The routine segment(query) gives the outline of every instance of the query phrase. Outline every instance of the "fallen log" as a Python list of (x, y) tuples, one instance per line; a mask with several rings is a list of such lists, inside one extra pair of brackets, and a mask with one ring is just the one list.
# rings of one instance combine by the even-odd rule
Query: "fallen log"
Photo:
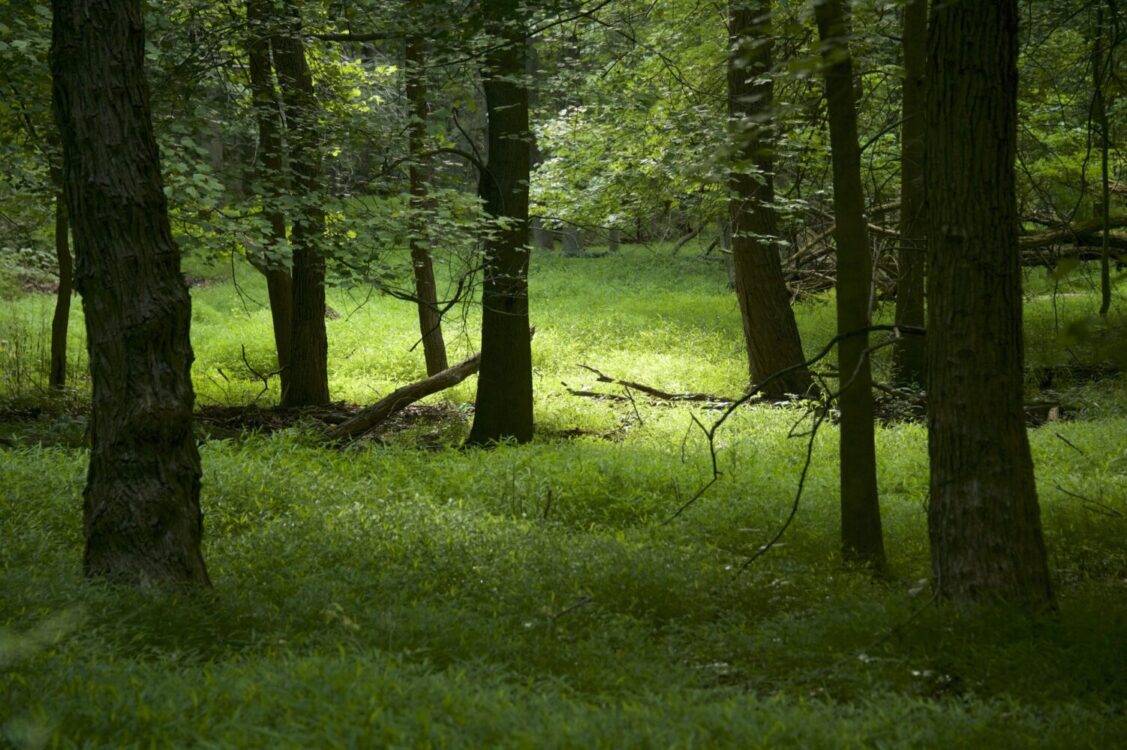
[(354, 417), (324, 432), (323, 435), (326, 440), (339, 442), (353, 440), (374, 428), (391, 416), (420, 399), (459, 384), (469, 376), (477, 372), (480, 366), (480, 354), (476, 354), (458, 364), (424, 379), (401, 387), (374, 404), (365, 408)]
[[(1103, 219), (1095, 219), (1075, 225), (1060, 227), (1046, 232), (1024, 235), (1019, 238), (1019, 245), (1024, 250), (1044, 247), (1061, 244), (1092, 244), (1098, 246), (1102, 235)], [(1109, 224), (1109, 229), (1115, 229), (1127, 227), (1127, 216), (1111, 217)]]

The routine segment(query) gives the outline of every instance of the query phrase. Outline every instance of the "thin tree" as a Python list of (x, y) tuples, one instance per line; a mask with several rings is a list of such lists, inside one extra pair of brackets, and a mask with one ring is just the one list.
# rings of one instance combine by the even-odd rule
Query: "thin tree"
[[(1101, 173), (1099, 215), (1102, 224), (1101, 231), (1102, 250), (1100, 263), (1101, 293), (1100, 316), (1106, 318), (1110, 310), (1112, 299), (1110, 235), (1110, 178), (1109, 159), (1110, 153), (1109, 120), (1106, 93), (1107, 80), (1113, 70), (1114, 48), (1114, 36), (1109, 34), (1105, 24), (1105, 9), (1102, 4), (1097, 6), (1091, 61), (1093, 89), (1092, 119), (1099, 133), (1099, 143), (1101, 163)], [(1116, 15), (1113, 0), (1109, 0), (1112, 16)], [(1107, 44), (1110, 35), (1113, 40), (1112, 44)]]
[(729, 206), (735, 286), (741, 311), (751, 382), (761, 382), (774, 372), (793, 368), (785, 377), (774, 379), (762, 390), (768, 397), (779, 398), (789, 394), (805, 394), (813, 384), (808, 370), (800, 365), (804, 360), (800, 337), (784, 279), (777, 243), (777, 220), (774, 205), (772, 123), (773, 111), (771, 0), (729, 0), (728, 110), (733, 141), (733, 165), (729, 178)]
[(265, 276), (272, 319), (282, 394), (289, 392), (291, 378), (288, 363), (292, 345), (293, 285), (289, 269), (279, 254), (279, 249), (287, 240), (287, 219), (279, 204), (286, 191), (281, 113), (281, 105), (274, 79), (271, 55), (272, 18), (270, 0), (247, 0), (246, 7), (248, 30), (246, 44), (248, 59), (248, 73), (255, 120), (258, 132), (257, 173), (264, 190), (263, 200), (270, 233), (263, 253), (249, 255), (253, 265)]
[(73, 262), (69, 241), (69, 221), (62, 186), (62, 171), (52, 166), (52, 174), (59, 173), (56, 182), (58, 191), (55, 198), (54, 244), (59, 273), (59, 281), (51, 329), (49, 387), (52, 392), (59, 393), (65, 389), (67, 365), (67, 345), (71, 299), (73, 292)]
[[(900, 247), (897, 258), (898, 270), (896, 293), (895, 321), (899, 325), (923, 328), (925, 321), (925, 271), (926, 249), (924, 188), (925, 78), (928, 0), (908, 0), (904, 6), (902, 41), (903, 69), (901, 147)], [(893, 350), (893, 374), (897, 383), (921, 388), (925, 386), (926, 366), (926, 345), (923, 337), (910, 335), (899, 338)]]
[(529, 94), (526, 81), (527, 25), (523, 4), (517, 0), (482, 0), (482, 11), (488, 46), (483, 60), (482, 75), (488, 119), (487, 162), (479, 180), (479, 191), (494, 225), (485, 243), (481, 359), (474, 419), (467, 444), (484, 445), (507, 439), (523, 442), (533, 439), (533, 394), (528, 292), (529, 236), (528, 210), (532, 136), (529, 129)]
[(201, 467), (192, 428), (193, 391), (189, 372), (193, 356), (189, 338), (190, 300), (171, 233), (150, 114), (149, 93), (144, 74), (144, 32), (140, 0), (55, 0), (51, 59), (56, 117), (62, 141), (65, 194), (74, 234), (77, 264), (75, 278), (84, 306), (93, 390), (90, 463), (84, 496), (85, 574), (132, 584), (209, 584), (200, 549), (202, 518), (199, 502)]
[(293, 248), (291, 345), (288, 359), (289, 381), (282, 394), (282, 403), (288, 407), (328, 403), (327, 348), (324, 251), (325, 215), (319, 197), (324, 192), (317, 120), (318, 105), (303, 42), (300, 16), (293, 0), (285, 0), (281, 5), (282, 16), (270, 41), (285, 117), (291, 192), (297, 205), (293, 218), (290, 240)]
[[(426, 41), (420, 34), (408, 35), (405, 51), (406, 98), (410, 107), (408, 136), (411, 159), (408, 178), (413, 221), (410, 243), (410, 251), (414, 276), (420, 330), (428, 375), (434, 375), (449, 367), (442, 329), (442, 317), (437, 302), (437, 293), (432, 260), (426, 241), (425, 213), (429, 205), (427, 139), (428, 103), (426, 65)], [(419, 8), (421, 3), (416, 2), (414, 7)]]
[(933, 4), (929, 26), (926, 165), (928, 260), (928, 331), (930, 498), (928, 517), (934, 584), (940, 595), (958, 601), (1001, 599), (1040, 607), (1053, 602), (1023, 407), (1022, 293), (1014, 169), (1017, 139), (1018, 0), (947, 0)]
[(840, 479), (843, 558), (848, 562), (860, 562), (880, 571), (886, 565), (876, 476), (871, 368), (868, 350), (869, 300), (872, 271), (864, 209), (852, 60), (848, 44), (849, 32), (843, 0), (813, 0), (822, 46), (823, 67), (828, 108), (833, 168), (835, 235), (837, 250), (837, 333), (854, 334), (842, 339), (838, 347), (838, 367), (840, 375)]

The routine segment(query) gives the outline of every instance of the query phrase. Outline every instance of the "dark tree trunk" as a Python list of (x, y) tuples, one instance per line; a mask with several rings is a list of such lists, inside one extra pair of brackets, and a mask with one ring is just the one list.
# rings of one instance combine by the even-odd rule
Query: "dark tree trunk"
[[(898, 325), (923, 328), (925, 324), (925, 271), (926, 249), (924, 188), (923, 179), (925, 125), (925, 81), (927, 22), (927, 0), (910, 0), (905, 4), (902, 41), (904, 71), (902, 117), (900, 240), (895, 319)], [(926, 375), (926, 344), (923, 337), (908, 335), (898, 341), (893, 350), (893, 373), (897, 384), (924, 387)]]
[(67, 341), (71, 300), (73, 289), (73, 267), (69, 244), (69, 224), (64, 194), (58, 193), (55, 200), (55, 234), (54, 238), (56, 255), (59, 271), (59, 281), (53, 318), (50, 347), (51, 353), (49, 380), (49, 386), (52, 391), (59, 392), (65, 390), (67, 363)]
[(959, 601), (997, 598), (1039, 606), (1051, 604), (1052, 595), (1023, 410), (1022, 302), (1014, 171), (1017, 133), (1018, 8), (1016, 0), (951, 0), (933, 5), (929, 34), (926, 169), (928, 233), (928, 331), (930, 498), (928, 517), (934, 584), (940, 595)]
[[(734, 145), (734, 163), (729, 179), (729, 211), (732, 229), (732, 254), (736, 293), (740, 306), (751, 381), (758, 384), (775, 372), (801, 364), (805, 357), (786, 286), (776, 241), (777, 229), (773, 183), (773, 160), (770, 123), (773, 118), (772, 49), (771, 0), (729, 0), (728, 108)], [(800, 367), (768, 384), (762, 391), (769, 398), (780, 398), (788, 394), (805, 394), (813, 383), (806, 367)]]
[(317, 129), (318, 105), (301, 35), (300, 18), (292, 0), (286, 0), (284, 7), (283, 29), (271, 39), (275, 67), (284, 107), (289, 159), (291, 192), (299, 206), (292, 218), (291, 243), (293, 250), (292, 275), (292, 341), (287, 365), (290, 375), (288, 387), (283, 390), (282, 403), (285, 407), (323, 404), (329, 401), (327, 369), (327, 347), (325, 287), (325, 259), (321, 245), (325, 228), (325, 215), (320, 203), (323, 186), (320, 145)]
[(292, 279), (283, 259), (278, 257), (277, 247), (286, 241), (286, 217), (277, 204), (285, 192), (285, 184), (280, 104), (274, 82), (270, 56), (271, 19), (270, 0), (247, 0), (248, 38), (248, 69), (255, 119), (259, 135), (258, 166), (260, 181), (266, 190), (263, 200), (271, 232), (264, 257), (251, 259), (252, 264), (262, 272), (266, 278), (282, 393), (289, 391), (291, 377), (288, 364), (292, 343), (293, 293)]
[(54, 0), (52, 63), (56, 115), (63, 145), (65, 193), (75, 238), (77, 265), (75, 279), (84, 306), (93, 390), (92, 449), (84, 502), (85, 573), (125, 583), (146, 585), (210, 583), (200, 551), (202, 519), (199, 501), (201, 466), (192, 430), (193, 391), (189, 372), (193, 356), (189, 339), (190, 299), (170, 229), (150, 115), (149, 94), (143, 70), (144, 34), (140, 0)]
[[(816, 18), (822, 43), (833, 165), (835, 240), (837, 248), (837, 333), (849, 334), (869, 327), (869, 298), (872, 272), (864, 209), (852, 60), (848, 46), (849, 31), (845, 18), (842, 0), (814, 0)], [(860, 562), (879, 570), (885, 567), (885, 559), (875, 464), (873, 408), (868, 334), (851, 335), (839, 344), (840, 397), (840, 447), (842, 546), (844, 560)]]
[(524, 79), (527, 34), (519, 0), (484, 0), (483, 5), (485, 29), (495, 40), (486, 54), (482, 74), (488, 117), (488, 160), (485, 172), (480, 176), (479, 189), (489, 215), (498, 221), (486, 244), (482, 303), (483, 307), (481, 361), (474, 420), (467, 444), (483, 445), (511, 438), (524, 443), (533, 437), (533, 392), (528, 297), (528, 210), (532, 136), (529, 130), (528, 91)]
[(426, 165), (428, 105), (427, 101), (425, 40), (420, 36), (410, 36), (406, 43), (406, 97), (410, 105), (409, 147), (412, 157), (409, 172), (409, 183), (413, 221), (410, 245), (420, 329), (428, 376), (447, 370), (448, 363), (442, 328), (442, 317), (437, 304), (437, 292), (431, 256), (427, 248), (425, 218), (425, 211), (429, 207)]

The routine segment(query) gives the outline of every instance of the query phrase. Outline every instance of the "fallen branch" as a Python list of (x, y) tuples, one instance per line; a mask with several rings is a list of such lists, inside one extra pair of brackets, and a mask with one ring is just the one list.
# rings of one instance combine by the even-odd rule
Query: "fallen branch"
[(364, 409), (353, 418), (324, 432), (324, 439), (331, 441), (347, 441), (352, 440), (371, 430), (394, 414), (420, 399), (459, 384), (469, 376), (477, 372), (480, 365), (480, 354), (475, 354), (462, 362), (425, 379), (404, 386), (372, 405)]
[[(670, 393), (638, 382), (622, 380), (609, 376), (594, 368), (584, 364), (577, 365), (595, 374), (599, 382), (615, 384), (643, 393), (662, 400), (680, 402), (704, 402), (725, 405), (730, 404), (736, 400), (732, 398), (702, 393)], [(588, 392), (580, 392), (570, 391), (575, 395), (588, 395)]]
[[(1042, 233), (1024, 235), (1019, 238), (1019, 246), (1024, 250), (1044, 247), (1061, 244), (1099, 244), (1103, 224), (1102, 219), (1097, 219), (1070, 226), (1066, 226)], [(1127, 227), (1127, 216), (1119, 216), (1110, 218), (1109, 228), (1114, 229)]]

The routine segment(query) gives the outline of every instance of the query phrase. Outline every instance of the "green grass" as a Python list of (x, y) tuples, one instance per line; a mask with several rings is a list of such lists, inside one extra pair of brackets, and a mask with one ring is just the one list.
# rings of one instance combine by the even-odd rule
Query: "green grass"
[[(534, 258), (533, 299), (539, 441), (490, 451), (418, 450), (408, 436), (390, 445), (326, 451), (299, 430), (204, 444), (205, 556), (216, 588), (195, 594), (124, 590), (86, 581), (80, 575), (84, 449), (50, 446), (81, 443), (80, 417), (21, 428), (0, 464), (0, 743), (20, 747), (427, 747), (1114, 747), (1127, 740), (1127, 387), (1120, 378), (1067, 386), (1066, 398), (1084, 400), (1083, 421), (1055, 423), (1030, 431), (1060, 615), (1035, 621), (998, 608), (959, 612), (927, 602), (926, 434), (919, 424), (878, 429), (878, 461), (891, 579), (877, 584), (837, 565), (836, 430), (823, 429), (800, 513), (781, 545), (740, 575), (736, 571), (787, 517), (805, 444), (786, 437), (800, 411), (768, 408), (742, 410), (720, 436), (721, 482), (675, 521), (664, 523), (709, 477), (707, 452), (684, 407), (604, 405), (568, 395), (561, 384), (594, 385), (578, 362), (669, 389), (737, 393), (744, 380), (738, 313), (719, 266), (633, 248), (619, 257), (595, 259)], [(378, 297), (360, 308), (340, 289), (329, 300), (343, 317), (330, 322), (332, 384), (336, 398), (366, 402), (421, 373), (411, 306)], [(269, 369), (268, 315), (223, 283), (194, 289), (195, 378), (202, 403), (250, 401), (261, 389), (240, 358)], [(1050, 302), (1033, 281), (1027, 306), (1028, 349), (1037, 362), (1068, 364), (1077, 344), (1055, 334)], [(819, 298), (798, 306), (806, 348), (813, 353), (832, 335), (833, 305)], [(36, 329), (49, 306), (24, 295), (0, 312), (0, 338)], [(464, 329), (452, 320), (447, 335), (455, 358), (474, 349), (476, 317), (470, 308)], [(619, 430), (620, 441), (551, 439), (553, 429)], [(1092, 292), (1079, 290), (1070, 317), (1096, 309)], [(255, 300), (266, 296), (249, 271), (240, 270), (239, 283)], [(461, 403), (472, 399), (472, 384), (437, 397)]]

